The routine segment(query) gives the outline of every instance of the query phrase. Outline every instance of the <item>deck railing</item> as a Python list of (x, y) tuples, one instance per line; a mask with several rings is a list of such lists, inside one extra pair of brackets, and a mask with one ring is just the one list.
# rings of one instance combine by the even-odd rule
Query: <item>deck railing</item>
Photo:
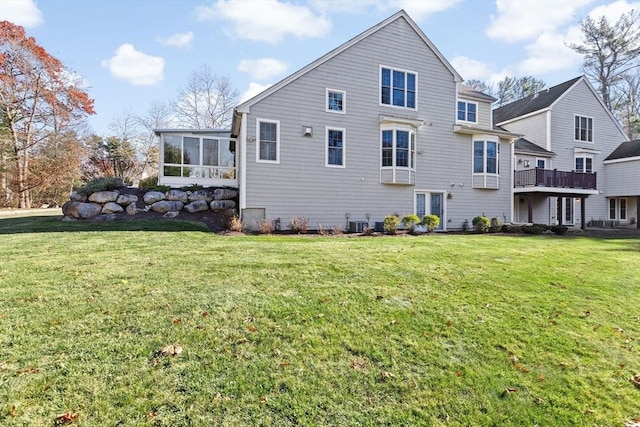
[(596, 189), (596, 173), (588, 173), (569, 171), (552, 170), (548, 169), (535, 168), (525, 170), (515, 171), (514, 187), (540, 187), (563, 188), (588, 189)]

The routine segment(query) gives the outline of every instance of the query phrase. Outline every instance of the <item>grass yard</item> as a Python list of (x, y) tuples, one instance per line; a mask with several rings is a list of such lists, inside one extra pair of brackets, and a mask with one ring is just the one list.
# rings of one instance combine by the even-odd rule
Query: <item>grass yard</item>
[(66, 423), (82, 426), (212, 426), (491, 426), (623, 426), (640, 418), (640, 390), (631, 379), (640, 373), (640, 239), (598, 239), (585, 237), (465, 235), (373, 237), (220, 236), (203, 231), (200, 224), (174, 222), (62, 223), (55, 217), (0, 218), (0, 424), (8, 426), (49, 426)]

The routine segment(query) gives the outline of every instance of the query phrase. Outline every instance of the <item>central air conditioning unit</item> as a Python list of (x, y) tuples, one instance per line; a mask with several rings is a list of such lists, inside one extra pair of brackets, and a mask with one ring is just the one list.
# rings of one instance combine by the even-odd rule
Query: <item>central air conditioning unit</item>
[(349, 224), (349, 232), (354, 233), (360, 233), (364, 232), (364, 228), (369, 226), (368, 222), (364, 221), (350, 221)]

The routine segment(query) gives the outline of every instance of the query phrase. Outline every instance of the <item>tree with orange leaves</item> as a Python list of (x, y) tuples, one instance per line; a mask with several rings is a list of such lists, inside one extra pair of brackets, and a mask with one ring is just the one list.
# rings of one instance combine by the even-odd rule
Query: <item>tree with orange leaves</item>
[(0, 169), (12, 171), (18, 199), (18, 208), (31, 208), (30, 189), (39, 184), (31, 178), (31, 156), (38, 151), (39, 147), (58, 138), (59, 134), (79, 129), (87, 115), (94, 114), (93, 101), (79, 86), (74, 74), (64, 67), (62, 63), (39, 46), (33, 37), (27, 37), (24, 29), (7, 21), (0, 21), (0, 122), (5, 129), (3, 143), (8, 152), (6, 160), (13, 163), (10, 168), (0, 164)]

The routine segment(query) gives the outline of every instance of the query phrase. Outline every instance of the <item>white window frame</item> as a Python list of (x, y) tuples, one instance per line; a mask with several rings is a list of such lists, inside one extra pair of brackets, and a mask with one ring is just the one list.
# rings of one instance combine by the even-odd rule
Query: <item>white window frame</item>
[[(575, 172), (584, 173), (593, 173), (594, 171), (594, 166), (593, 155), (591, 154), (581, 153), (577, 153), (574, 157), (574, 170)], [(583, 166), (582, 170), (578, 170), (577, 167), (576, 163), (577, 159), (583, 159)], [(588, 171), (587, 164), (587, 159), (591, 159), (591, 171)]]
[[(484, 135), (475, 137), (472, 140), (472, 164), (471, 166), (473, 175), (481, 175), (500, 176), (500, 141), (494, 137)], [(487, 172), (487, 142), (496, 143), (496, 172)], [(476, 142), (483, 142), (483, 163), (482, 172), (475, 172), (475, 148)]]
[[(332, 168), (346, 168), (346, 129), (337, 127), (325, 126), (325, 167)], [(342, 132), (342, 164), (340, 165), (329, 164), (329, 131), (338, 131)]]
[[(342, 114), (346, 114), (346, 91), (339, 90), (327, 88), (326, 90), (325, 105), (325, 111), (331, 113)], [(342, 110), (335, 110), (330, 108), (329, 97), (331, 93), (342, 94)]]
[[(624, 197), (620, 198), (609, 198), (608, 201), (607, 212), (608, 210), (608, 220), (615, 220), (626, 221), (628, 217), (628, 202), (627, 198)], [(614, 216), (611, 215), (612, 211), (612, 201), (613, 203), (613, 210)], [(624, 203), (624, 209), (623, 205)]]
[[(257, 118), (256, 121), (256, 163), (261, 163), (280, 164), (280, 120), (273, 120)], [(261, 142), (260, 137), (260, 123), (267, 123), (276, 124), (276, 160), (268, 160), (260, 158), (260, 146)]]
[[(410, 127), (400, 126), (380, 126), (380, 165), (381, 169), (398, 169), (415, 171), (416, 159), (416, 133), (414, 129)], [(408, 153), (408, 166), (397, 166), (397, 131), (408, 133), (409, 140)], [(393, 131), (392, 144), (392, 166), (383, 166), (383, 140), (382, 136), (384, 131)]]
[[(477, 102), (462, 100), (459, 99), (456, 104), (456, 121), (459, 122), (471, 123), (478, 124), (478, 104)], [(469, 120), (468, 118), (469, 114), (468, 105), (475, 105), (475, 120)], [(459, 105), (461, 103), (465, 104), (464, 113), (464, 119), (461, 119), (457, 116), (460, 112)]]
[(543, 167), (540, 169), (547, 169), (547, 163), (549, 159), (545, 158), (536, 158), (535, 161), (536, 162), (535, 165), (536, 168), (541, 168), (538, 166), (539, 162), (543, 162)]
[[(398, 108), (413, 110), (418, 110), (418, 90), (419, 84), (418, 73), (414, 71), (397, 68), (383, 65), (379, 65), (379, 82), (378, 87), (379, 105), (387, 107)], [(393, 103), (393, 72), (395, 71), (405, 73), (404, 104), (403, 106), (395, 105)], [(382, 77), (383, 69), (387, 69), (391, 71), (390, 99), (390, 103), (383, 103), (382, 94)], [(414, 107), (408, 107), (407, 105), (407, 74), (411, 74), (415, 77), (414, 100)]]
[[(573, 129), (574, 139), (576, 142), (593, 143), (594, 123), (594, 118), (589, 116), (574, 114), (574, 118)], [(581, 125), (581, 119), (583, 118), (587, 119), (587, 139), (576, 138), (576, 131), (578, 131), (578, 136), (580, 136), (582, 128)], [(576, 119), (580, 119), (579, 121), (580, 125), (576, 127)], [(589, 122), (591, 126), (589, 130)]]

